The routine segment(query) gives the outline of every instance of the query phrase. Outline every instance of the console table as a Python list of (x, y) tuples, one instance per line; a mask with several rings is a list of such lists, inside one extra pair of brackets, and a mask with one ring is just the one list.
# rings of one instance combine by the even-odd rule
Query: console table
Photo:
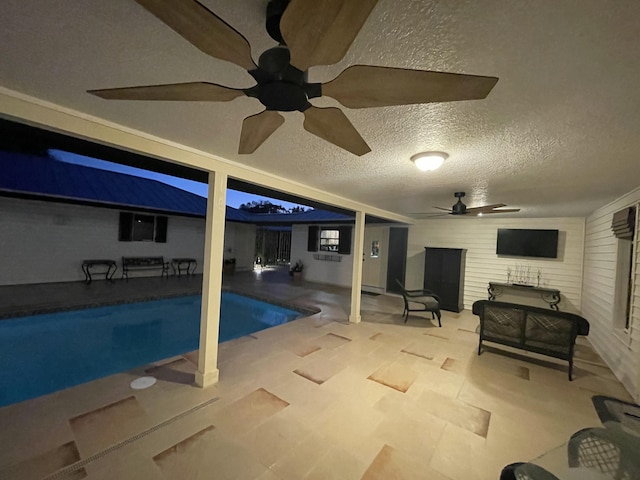
[(197, 267), (197, 263), (196, 259), (192, 258), (172, 258), (171, 264), (174, 274), (180, 276), (183, 271), (187, 275), (191, 274), (193, 275)]
[(85, 281), (88, 285), (92, 282), (92, 278), (90, 268), (96, 266), (101, 266), (107, 268), (106, 272), (100, 272), (105, 274), (105, 279), (111, 281), (114, 274), (117, 269), (116, 261), (108, 259), (89, 259), (87, 260), (83, 260), (82, 267), (83, 272), (85, 275)]
[(537, 287), (526, 285), (506, 283), (489, 282), (488, 290), (489, 296), (488, 300), (495, 300), (496, 297), (502, 294), (504, 289), (513, 289), (525, 291), (530, 291), (538, 293), (545, 302), (549, 304), (550, 308), (559, 311), (558, 304), (561, 300), (560, 291), (556, 289)]

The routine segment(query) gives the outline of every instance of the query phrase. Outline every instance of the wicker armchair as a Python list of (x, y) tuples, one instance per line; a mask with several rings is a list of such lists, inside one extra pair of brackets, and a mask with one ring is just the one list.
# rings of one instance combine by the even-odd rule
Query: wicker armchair
[[(439, 328), (441, 325), (440, 299), (436, 294), (429, 290), (424, 289), (418, 290), (406, 290), (403, 284), (396, 278), (396, 282), (400, 287), (404, 302), (404, 308), (403, 315), (405, 324), (407, 321), (409, 312), (415, 311), (422, 312), (426, 311), (432, 313), (432, 320), (437, 315)], [(412, 304), (419, 306), (412, 308)]]

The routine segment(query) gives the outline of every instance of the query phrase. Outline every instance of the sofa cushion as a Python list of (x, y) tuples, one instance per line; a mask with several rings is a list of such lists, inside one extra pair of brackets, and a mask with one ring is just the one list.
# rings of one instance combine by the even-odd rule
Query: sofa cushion
[(522, 340), (525, 322), (525, 311), (514, 308), (507, 308), (500, 306), (487, 306), (485, 308), (483, 322), (484, 320), (483, 336), (488, 339), (498, 339), (517, 344), (521, 344)]
[(536, 312), (529, 312), (527, 318), (526, 326), (525, 345), (545, 350), (550, 350), (569, 355), (573, 342), (573, 333), (574, 325), (572, 321), (568, 319), (544, 314)]
[(423, 304), (428, 308), (434, 308), (434, 309), (439, 307), (439, 303), (434, 297), (430, 296), (419, 296), (413, 297), (407, 297), (407, 301), (414, 302)]

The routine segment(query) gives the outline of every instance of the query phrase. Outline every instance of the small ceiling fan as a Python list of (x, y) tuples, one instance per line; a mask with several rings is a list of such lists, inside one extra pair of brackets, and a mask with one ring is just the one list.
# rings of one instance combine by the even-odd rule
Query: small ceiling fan
[(332, 97), (347, 108), (359, 108), (482, 99), (488, 95), (499, 78), (491, 77), (363, 65), (350, 66), (333, 80), (324, 84), (307, 82), (307, 71), (311, 66), (335, 64), (342, 59), (377, 3), (377, 0), (270, 0), (267, 6), (266, 30), (280, 44), (261, 53), (257, 66), (251, 55), (251, 48), (246, 38), (214, 13), (196, 0), (135, 0), (142, 6), (196, 47), (212, 57), (235, 63), (248, 71), (258, 84), (250, 88), (238, 89), (207, 82), (198, 82), (90, 90), (91, 94), (110, 100), (203, 101), (230, 101), (242, 95), (257, 98), (266, 109), (244, 119), (240, 139), (239, 154), (251, 154), (285, 121), (278, 111), (301, 111), (305, 116), (303, 127), (311, 133), (358, 156), (371, 152), (370, 148), (342, 111), (334, 107), (322, 108), (313, 106), (308, 100), (325, 95)]
[(465, 192), (455, 192), (454, 195), (458, 200), (450, 209), (434, 206), (433, 208), (447, 212), (445, 213), (439, 213), (417, 212), (412, 214), (416, 215), (443, 216), (448, 214), (451, 215), (462, 215), (477, 216), (486, 214), (505, 213), (510, 213), (519, 212), (521, 209), (503, 209), (506, 205), (501, 203), (469, 208), (462, 202), (462, 198), (466, 195)]

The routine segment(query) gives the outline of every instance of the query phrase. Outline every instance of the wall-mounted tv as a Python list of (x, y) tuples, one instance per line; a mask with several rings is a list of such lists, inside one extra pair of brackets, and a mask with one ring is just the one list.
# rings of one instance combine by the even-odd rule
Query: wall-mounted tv
[(557, 258), (558, 240), (559, 230), (521, 229), (498, 229), (496, 252), (497, 255), (532, 257)]

